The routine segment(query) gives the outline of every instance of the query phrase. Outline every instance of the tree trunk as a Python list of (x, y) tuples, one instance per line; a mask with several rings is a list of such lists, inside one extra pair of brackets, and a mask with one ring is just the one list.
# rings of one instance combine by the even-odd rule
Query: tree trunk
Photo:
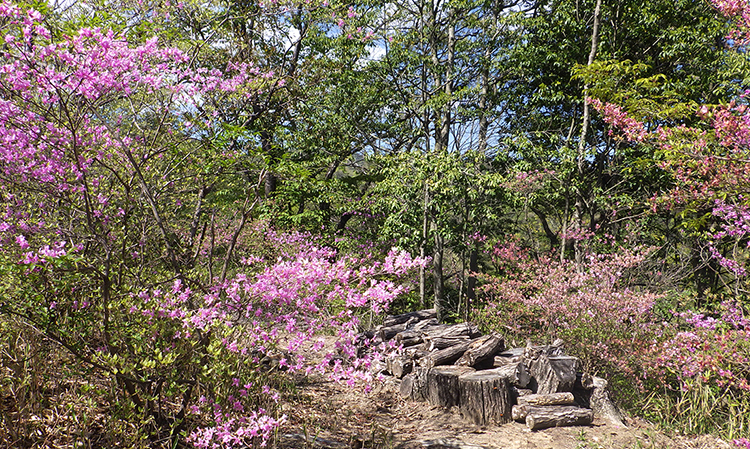
[(435, 232), (435, 247), (433, 257), (433, 264), (434, 302), (434, 308), (436, 311), (438, 321), (442, 321), (444, 317), (444, 290), (443, 267), (444, 238), (437, 232)]
[(476, 292), (475, 292), (477, 281), (475, 273), (479, 273), (478, 260), (478, 252), (477, 245), (475, 242), (469, 254), (469, 269), (470, 273), (468, 277), (467, 294), (466, 314), (468, 317), (468, 313), (476, 299)]
[[(428, 234), (428, 214), (429, 194), (427, 182), (425, 180), (423, 207), (423, 213), (422, 234), (420, 244), (420, 257), (425, 260), (426, 257), (426, 249)], [(419, 271), (420, 307), (424, 307), (426, 303), (426, 271), (424, 266), (420, 265)]]
[[(576, 189), (575, 216), (575, 226), (579, 233), (583, 230), (584, 199), (581, 185), (584, 177), (584, 167), (586, 159), (586, 143), (590, 119), (588, 98), (589, 84), (584, 85), (584, 99), (582, 125), (581, 135), (578, 146), (577, 165), (577, 172), (579, 185)], [(594, 63), (598, 47), (601, 3), (601, 0), (597, 0), (594, 13), (593, 26), (590, 52), (588, 58), (587, 65), (590, 66)], [(576, 264), (580, 266), (583, 261), (583, 253), (580, 244), (580, 235), (574, 242)]]

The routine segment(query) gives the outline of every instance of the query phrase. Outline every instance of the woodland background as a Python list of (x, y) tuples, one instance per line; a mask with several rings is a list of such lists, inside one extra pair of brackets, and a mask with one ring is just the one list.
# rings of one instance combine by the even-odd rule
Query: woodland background
[[(472, 320), (514, 342), (565, 340), (589, 372), (610, 378), (622, 406), (664, 426), (688, 433), (713, 433), (750, 448), (750, 325), (746, 317), (750, 207), (747, 32), (750, 9), (744, 0), (614, 0), (406, 0), (401, 2), (317, 0), (139, 1), (0, 4), (0, 340), (0, 438), (11, 446), (227, 447), (270, 443), (284, 421), (282, 404), (295, 390), (289, 375), (322, 370), (345, 382), (373, 382), (369, 368), (380, 352), (362, 356), (357, 334), (386, 314), (434, 306), (443, 321)], [(338, 350), (313, 367), (304, 356), (321, 346), (318, 333), (339, 335)], [(284, 372), (263, 369), (274, 354)]]

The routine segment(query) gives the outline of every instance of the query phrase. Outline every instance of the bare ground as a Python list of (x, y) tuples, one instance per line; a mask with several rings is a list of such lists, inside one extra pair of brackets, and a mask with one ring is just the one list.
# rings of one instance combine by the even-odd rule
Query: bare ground
[(404, 400), (398, 394), (398, 381), (389, 377), (383, 382), (376, 383), (369, 392), (357, 387), (353, 388), (321, 379), (308, 379), (299, 385), (295, 401), (288, 402), (283, 411), (290, 420), (276, 442), (280, 448), (300, 448), (363, 449), (367, 448), (418, 449), (598, 449), (709, 449), (713, 448), (730, 449), (730, 445), (711, 436), (692, 438), (666, 435), (641, 420), (629, 419), (626, 427), (618, 427), (596, 420), (592, 426), (554, 428), (531, 432), (521, 423), (481, 427), (465, 422), (455, 408), (447, 410), (422, 403)]

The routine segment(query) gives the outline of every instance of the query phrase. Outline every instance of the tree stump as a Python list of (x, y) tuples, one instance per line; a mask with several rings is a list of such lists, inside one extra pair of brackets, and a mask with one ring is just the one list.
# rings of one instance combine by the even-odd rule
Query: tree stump
[(529, 407), (525, 419), (527, 427), (531, 430), (537, 430), (552, 427), (557, 427), (583, 425), (591, 424), (593, 420), (593, 410), (581, 408), (574, 406), (549, 406), (547, 407)]
[(460, 394), (459, 402), (461, 412), (464, 418), (478, 425), (510, 423), (512, 401), (510, 393), (510, 386), (507, 378), (490, 370), (463, 374), (458, 379), (458, 387)]
[(475, 367), (485, 361), (493, 358), (495, 354), (504, 349), (504, 339), (498, 334), (491, 334), (477, 339), (472, 342), (469, 347), (459, 359), (455, 363), (456, 365), (463, 366), (468, 366)]
[(472, 372), (475, 370), (469, 367), (449, 366), (440, 366), (430, 369), (427, 373), (427, 400), (431, 405), (445, 407), (458, 406), (460, 398), (458, 384), (458, 379), (460, 375)]
[(623, 416), (619, 410), (610, 399), (607, 391), (608, 383), (605, 379), (597, 377), (592, 377), (592, 386), (590, 400), (590, 406), (596, 416), (618, 426), (626, 427)]

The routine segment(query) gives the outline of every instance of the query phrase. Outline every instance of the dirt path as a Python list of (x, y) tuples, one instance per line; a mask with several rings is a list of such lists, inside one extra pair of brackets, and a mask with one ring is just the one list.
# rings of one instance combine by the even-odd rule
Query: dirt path
[(322, 380), (308, 380), (298, 387), (297, 400), (285, 406), (284, 411), (289, 416), (289, 423), (280, 436), (278, 444), (280, 448), (304, 448), (359, 449), (372, 448), (415, 449), (598, 449), (710, 449), (714, 448), (731, 449), (730, 445), (714, 438), (706, 436), (698, 438), (669, 437), (643, 422), (630, 419), (626, 429), (595, 421), (593, 426), (557, 428), (531, 432), (523, 424), (513, 423), (500, 426), (481, 427), (464, 422), (456, 409), (446, 410), (400, 398), (397, 391), (398, 381), (390, 378), (376, 385), (368, 392)]

